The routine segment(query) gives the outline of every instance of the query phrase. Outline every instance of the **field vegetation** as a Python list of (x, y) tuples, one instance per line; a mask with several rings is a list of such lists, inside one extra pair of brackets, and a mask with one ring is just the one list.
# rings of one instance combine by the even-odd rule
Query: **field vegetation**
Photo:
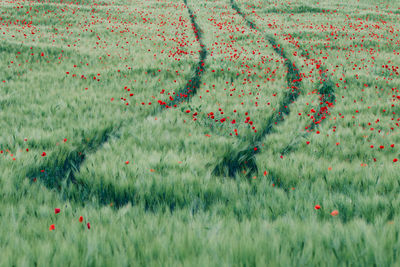
[(267, 1), (245, 0), (120, 0), (0, 0), (0, 266), (93, 266), (97, 265), (202, 266), (381, 266), (400, 265), (400, 138), (399, 133), (400, 115), (400, 2), (361, 0), (271, 0)]

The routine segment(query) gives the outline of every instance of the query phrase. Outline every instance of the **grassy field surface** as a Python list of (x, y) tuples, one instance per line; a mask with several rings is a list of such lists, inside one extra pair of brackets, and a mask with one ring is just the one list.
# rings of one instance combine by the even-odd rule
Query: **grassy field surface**
[(385, 266), (400, 266), (400, 92), (400, 2), (361, 0), (262, 1), (250, 0), (123, 0), (119, 1), (77, 0), (0, 0), (0, 266)]

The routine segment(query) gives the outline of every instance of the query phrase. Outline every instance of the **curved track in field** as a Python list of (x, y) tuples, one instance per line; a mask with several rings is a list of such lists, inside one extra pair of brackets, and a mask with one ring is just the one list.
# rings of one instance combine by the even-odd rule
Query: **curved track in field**
[[(288, 115), (290, 112), (289, 105), (297, 99), (300, 94), (299, 88), (301, 83), (301, 79), (300, 74), (294, 63), (288, 58), (283, 50), (274, 37), (266, 34), (265, 38), (272, 46), (275, 52), (285, 60), (285, 66), (287, 70), (286, 82), (288, 90), (285, 94), (277, 110), (267, 121), (266, 125), (261, 132), (257, 135), (249, 146), (243, 150), (234, 152), (233, 155), (229, 153), (222, 159), (221, 163), (216, 166), (213, 173), (217, 175), (225, 175), (234, 176), (238, 171), (247, 169), (249, 174), (258, 170), (255, 161), (255, 154), (260, 152), (261, 142), (266, 136), (270, 134), (273, 126), (284, 120), (284, 115)], [(231, 0), (231, 7), (240, 15), (241, 15), (251, 29), (257, 30), (256, 26), (253, 22), (246, 18), (246, 16), (237, 5), (234, 0)]]
[(205, 61), (207, 56), (207, 51), (205, 46), (202, 40), (202, 32), (196, 21), (196, 17), (191, 9), (188, 7), (187, 0), (183, 0), (186, 6), (189, 14), (195, 36), (200, 45), (199, 58), (198, 62), (193, 68), (193, 76), (188, 80), (187, 85), (183, 87), (176, 93), (176, 97), (166, 105), (167, 108), (171, 107), (183, 102), (188, 101), (196, 94), (201, 82), (202, 76), (204, 72)]
[(322, 85), (317, 92), (320, 94), (320, 102), (318, 111), (315, 116), (311, 124), (307, 126), (308, 132), (301, 134), (296, 135), (291, 141), (285, 148), (281, 150), (281, 155), (285, 155), (296, 149), (297, 144), (301, 143), (301, 139), (305, 138), (315, 129), (318, 124), (322, 123), (326, 116), (330, 107), (332, 106), (334, 101), (335, 101), (334, 86), (327, 76), (326, 76), (324, 81)]
[[(98, 132), (87, 141), (83, 140), (80, 147), (73, 151), (60, 151), (65, 154), (64, 160), (60, 155), (57, 162), (50, 160), (34, 170), (29, 172), (32, 179), (40, 179), (48, 188), (52, 188), (61, 191), (67, 185), (73, 184), (80, 187), (79, 191), (83, 194), (79, 196), (72, 196), (67, 192), (63, 192), (66, 198), (70, 197), (76, 199), (85, 200), (91, 191), (85, 183), (76, 180), (76, 176), (85, 160), (88, 155), (92, 154), (101, 149), (104, 144), (108, 142), (111, 137), (119, 138), (118, 133), (122, 126), (120, 123), (119, 125), (106, 127)], [(204, 71), (205, 60), (207, 56), (207, 51), (202, 39), (202, 31), (196, 22), (196, 18), (193, 12), (187, 4), (187, 0), (183, 0), (189, 14), (194, 34), (196, 39), (200, 45), (199, 56), (199, 60), (192, 68), (193, 73), (185, 85), (177, 91), (175, 99), (169, 102), (164, 102), (153, 111), (151, 115), (155, 115), (167, 108), (176, 107), (178, 104), (189, 101), (196, 94), (201, 82)], [(134, 199), (134, 192), (129, 196), (125, 196), (118, 200), (113, 194), (113, 185), (104, 185), (104, 187), (101, 192), (94, 192), (101, 202), (108, 205), (110, 200), (117, 206), (125, 204)]]
[[(299, 71), (295, 66), (295, 65), (286, 55), (282, 47), (272, 35), (265, 35), (265, 37), (272, 46), (276, 53), (282, 57), (285, 61), (285, 65), (287, 69), (288, 73), (286, 77), (287, 88), (289, 89), (285, 94), (280, 104), (278, 109), (268, 120), (266, 125), (261, 132), (253, 139), (252, 143), (242, 150), (226, 154), (220, 163), (214, 168), (213, 173), (217, 175), (225, 175), (233, 177), (239, 170), (246, 170), (248, 175), (258, 171), (257, 165), (255, 159), (255, 155), (260, 152), (262, 140), (271, 133), (273, 126), (284, 120), (284, 115), (288, 115), (290, 112), (289, 105), (295, 101), (299, 97), (300, 93), (301, 77)], [(320, 102), (321, 100), (319, 111), (311, 125), (307, 127), (310, 131), (314, 129), (324, 115), (326, 108), (325, 104), (332, 103), (334, 100), (333, 87), (327, 76), (325, 81), (319, 91), (321, 95)], [(249, 20), (244, 13), (243, 13), (234, 0), (230, 0), (232, 8), (240, 15), (241, 15), (251, 29), (258, 30), (256, 24)], [(296, 136), (282, 151), (282, 154), (289, 153), (296, 145), (300, 136)], [(303, 137), (308, 134), (307, 132)]]

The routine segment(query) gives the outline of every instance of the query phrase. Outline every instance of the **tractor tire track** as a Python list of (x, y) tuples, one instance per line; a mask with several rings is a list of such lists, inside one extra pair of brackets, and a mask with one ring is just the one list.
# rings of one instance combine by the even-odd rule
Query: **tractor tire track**
[(177, 91), (174, 99), (166, 104), (165, 105), (166, 108), (175, 107), (179, 104), (183, 102), (188, 101), (196, 94), (198, 89), (199, 89), (203, 73), (205, 72), (205, 61), (207, 57), (207, 50), (205, 45), (202, 39), (202, 31), (196, 21), (196, 16), (188, 5), (186, 0), (184, 0), (185, 5), (187, 8), (190, 18), (193, 30), (196, 40), (200, 43), (199, 59), (198, 63), (192, 69), (193, 73), (192, 77), (188, 80), (187, 84)]
[(88, 154), (94, 153), (101, 148), (104, 144), (108, 142), (111, 137), (116, 136), (116, 132), (120, 129), (121, 125), (115, 126), (110, 126), (105, 128), (100, 131), (96, 131), (96, 134), (89, 139), (83, 137), (79, 147), (71, 151), (60, 150), (56, 158), (51, 158), (44, 162), (38, 169), (27, 172), (32, 179), (39, 179), (49, 188), (53, 188), (57, 190), (61, 190), (61, 186), (65, 182), (76, 184), (78, 183), (74, 175), (79, 172), (81, 166)]
[(326, 114), (328, 114), (329, 108), (333, 106), (333, 102), (334, 104), (336, 98), (333, 84), (327, 76), (321, 87), (319, 88), (318, 93), (321, 95), (319, 99), (320, 100), (319, 109), (313, 119), (312, 123), (303, 129), (308, 129), (306, 133), (296, 135), (284, 149), (282, 149), (280, 153), (282, 156), (287, 154), (295, 150), (298, 144), (302, 142), (300, 141), (305, 138), (320, 124), (326, 119)]
[[(299, 95), (292, 90), (285, 95), (283, 100), (277, 113), (270, 117), (262, 133), (253, 140), (253, 143), (243, 150), (235, 151), (231, 151), (225, 155), (221, 163), (215, 167), (213, 173), (217, 175), (228, 175), (232, 177), (240, 170), (247, 170), (249, 175), (258, 170), (255, 160), (255, 156), (260, 150), (260, 142), (271, 132), (273, 125), (283, 120), (283, 115), (288, 115), (290, 111), (288, 105), (296, 100)], [(324, 78), (321, 76), (329, 70), (323, 67), (319, 74), (322, 81), (322, 86), (317, 90), (320, 97), (319, 109), (311, 124), (305, 127), (308, 131), (307, 133), (296, 135), (285, 148), (281, 152), (282, 156), (294, 150), (303, 138), (310, 134), (326, 117), (329, 107), (332, 107), (335, 100), (335, 96), (334, 85), (326, 73)], [(299, 89), (301, 78), (299, 72), (286, 56), (283, 50), (279, 49), (276, 41), (272, 36), (266, 35), (266, 38), (272, 45), (275, 51), (285, 59), (285, 65), (288, 70), (287, 83), (289, 88), (294, 88)], [(250, 28), (257, 29), (256, 24), (249, 20), (237, 5), (234, 0), (231, 0), (231, 5), (234, 10), (243, 17)], [(308, 54), (302, 49), (302, 54), (308, 59)]]
[[(117, 126), (110, 126), (96, 133), (96, 137), (89, 143), (82, 142), (80, 148), (70, 151), (61, 151), (58, 156), (53, 160), (48, 160), (37, 169), (28, 171), (30, 179), (39, 179), (43, 181), (44, 185), (51, 189), (55, 189), (63, 192), (64, 199), (71, 199), (79, 202), (83, 202), (89, 199), (90, 195), (94, 194), (102, 204), (108, 204), (112, 201), (116, 207), (135, 201), (135, 190), (131, 189), (121, 194), (116, 194), (116, 189), (114, 185), (110, 184), (106, 184), (94, 192), (89, 185), (76, 179), (77, 174), (79, 174), (82, 165), (89, 154), (94, 154), (99, 150), (113, 137), (119, 140), (118, 132), (122, 127), (122, 123)], [(163, 102), (150, 114), (155, 115), (167, 108), (175, 107), (179, 104), (190, 101), (200, 87), (202, 76), (205, 71), (204, 65), (207, 55), (207, 51), (202, 39), (202, 31), (196, 21), (196, 17), (191, 9), (187, 4), (187, 0), (183, 0), (187, 9), (195, 36), (200, 45), (199, 56), (199, 60), (192, 68), (193, 73), (185, 85), (176, 92), (176, 97), (171, 101), (167, 102)], [(80, 190), (74, 190), (80, 195), (72, 194), (64, 189), (71, 185), (77, 186)], [(62, 154), (66, 155), (64, 158)]]
[[(284, 115), (288, 115), (290, 112), (289, 105), (295, 101), (299, 97), (300, 93), (301, 77), (299, 71), (291, 60), (287, 56), (284, 50), (279, 48), (281, 46), (273, 36), (267, 35), (264, 37), (272, 46), (275, 52), (285, 60), (284, 64), (288, 71), (286, 78), (286, 82), (288, 90), (284, 95), (283, 99), (279, 105), (278, 111), (268, 118), (266, 126), (263, 129), (253, 140), (251, 144), (244, 149), (239, 151), (231, 151), (225, 155), (221, 162), (214, 168), (213, 173), (216, 175), (227, 175), (232, 177), (240, 170), (247, 170), (248, 175), (258, 170), (255, 160), (255, 156), (260, 150), (262, 140), (271, 133), (273, 126), (284, 120)], [(231, 6), (239, 15), (241, 15), (251, 29), (257, 30), (257, 26), (245, 16), (234, 0), (230, 0)]]
[[(280, 153), (282, 156), (287, 154), (295, 150), (298, 144), (302, 142), (300, 141), (305, 138), (316, 128), (318, 124), (322, 123), (328, 113), (329, 109), (334, 106), (333, 104), (336, 99), (334, 87), (335, 86), (327, 74), (328, 70), (326, 67), (321, 64), (321, 69), (319, 73), (319, 77), (322, 85), (318, 89), (318, 93), (320, 102), (318, 106), (318, 111), (314, 117), (312, 123), (302, 128), (307, 129), (306, 133), (296, 135), (289, 143), (289, 144), (282, 149)], [(307, 60), (310, 59), (309, 54), (304, 51), (304, 49), (300, 48), (302, 57), (303, 55)], [(324, 72), (325, 74), (323, 78)]]

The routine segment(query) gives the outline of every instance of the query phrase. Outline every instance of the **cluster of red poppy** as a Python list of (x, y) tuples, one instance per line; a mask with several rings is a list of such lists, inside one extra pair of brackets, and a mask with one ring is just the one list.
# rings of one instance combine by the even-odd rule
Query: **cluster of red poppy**
[[(55, 230), (55, 224), (51, 224), (49, 227), (50, 232), (51, 231)], [(55, 208), (55, 211), (54, 209), (55, 214), (57, 214), (61, 212), (61, 209), (59, 208)], [(83, 221), (83, 216), (80, 216), (78, 220), (81, 224)], [(87, 221), (86, 225), (89, 230), (91, 227), (90, 223), (88, 222)]]

